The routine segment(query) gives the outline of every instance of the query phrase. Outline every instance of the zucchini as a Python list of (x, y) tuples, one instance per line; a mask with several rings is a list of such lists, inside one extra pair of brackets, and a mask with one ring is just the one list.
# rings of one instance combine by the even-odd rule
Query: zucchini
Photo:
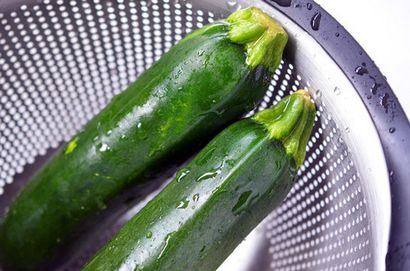
[(183, 156), (194, 144), (205, 141), (253, 107), (263, 95), (268, 86), (272, 73), (279, 63), (287, 38), (286, 32), (272, 19), (256, 7), (233, 13), (227, 20), (210, 24), (190, 34), (165, 54), (122, 93), (118, 95), (36, 174), (11, 205), (0, 228), (0, 254), (5, 265), (24, 270), (37, 269), (52, 258), (56, 250), (71, 239), (76, 228), (91, 215), (105, 208), (110, 199), (131, 185), (142, 182), (144, 176), (169, 163), (177, 156)]
[(225, 129), (210, 142), (185, 168), (181, 169), (173, 180), (152, 200), (120, 230), (118, 234), (98, 252), (94, 258), (84, 267), (82, 271), (145, 270), (169, 270), (178, 271), (193, 270), (198, 271), (215, 270), (253, 228), (283, 200), (291, 188), (298, 166), (303, 162), (307, 142), (313, 126), (315, 114), (315, 107), (306, 91), (299, 91), (294, 94), (286, 97), (273, 108), (258, 113), (252, 118), (239, 121)]

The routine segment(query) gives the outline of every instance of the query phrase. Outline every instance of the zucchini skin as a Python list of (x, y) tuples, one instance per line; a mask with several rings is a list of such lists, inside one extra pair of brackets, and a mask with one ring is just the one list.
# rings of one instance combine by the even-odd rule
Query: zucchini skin
[(120, 270), (193, 270), (200, 271), (215, 270), (253, 228), (284, 199), (292, 186), (297, 167), (293, 158), (287, 155), (281, 143), (270, 139), (265, 127), (250, 119), (244, 119), (230, 126), (218, 135), (184, 168), (180, 170), (174, 180), (125, 225), (115, 237), (99, 251), (93, 259), (84, 267), (83, 271)]
[(58, 248), (68, 242), (76, 228), (83, 223), (85, 219), (105, 208), (110, 199), (131, 185), (141, 182), (147, 174), (166, 164), (176, 156), (182, 156), (191, 147), (201, 141), (205, 141), (227, 125), (252, 108), (263, 95), (268, 86), (271, 74), (261, 65), (251, 70), (246, 64), (246, 56), (243, 46), (232, 43), (227, 36), (228, 26), (224, 23), (215, 23), (200, 30), (199, 34), (189, 36), (174, 47), (140, 76), (129, 88), (112, 99), (105, 109), (91, 120), (81, 131), (44, 166), (18, 196), (7, 213), (0, 228), (0, 253), (4, 264), (18, 270), (30, 270), (37, 269), (52, 258)]

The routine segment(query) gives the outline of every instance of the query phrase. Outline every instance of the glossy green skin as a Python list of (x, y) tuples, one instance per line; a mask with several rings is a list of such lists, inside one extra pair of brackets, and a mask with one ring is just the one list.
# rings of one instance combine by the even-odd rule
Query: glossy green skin
[(169, 270), (178, 271), (193, 270), (197, 271), (215, 270), (253, 228), (283, 200), (291, 188), (296, 171), (294, 160), (285, 154), (284, 147), (278, 142), (272, 142), (268, 137), (268, 133), (263, 126), (249, 119), (245, 119), (230, 126), (216, 137), (184, 168), (180, 170), (174, 180), (125, 225), (115, 237), (84, 267), (83, 271), (118, 270)]
[(92, 119), (82, 131), (63, 149), (35, 176), (11, 206), (0, 228), (0, 252), (3, 261), (17, 269), (38, 269), (39, 264), (49, 261), (56, 249), (70, 239), (74, 230), (83, 223), (86, 218), (104, 208), (108, 200), (132, 184), (140, 182), (147, 173), (173, 160), (175, 155), (180, 155), (199, 141), (208, 139), (224, 127), (252, 108), (262, 96), (268, 85), (270, 76), (261, 66), (251, 71), (246, 64), (246, 56), (242, 46), (231, 43), (227, 37), (228, 25), (221, 23), (216, 23), (189, 36), (174, 47), (149, 69), (142, 74), (127, 90), (115, 97), (101, 113)]

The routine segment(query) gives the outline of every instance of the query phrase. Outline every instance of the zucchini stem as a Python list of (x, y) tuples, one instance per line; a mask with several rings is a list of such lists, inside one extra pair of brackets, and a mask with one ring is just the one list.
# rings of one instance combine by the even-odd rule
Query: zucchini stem
[(244, 45), (247, 53), (247, 63), (252, 69), (259, 65), (263, 65), (272, 72), (277, 68), (282, 57), (283, 51), (288, 39), (288, 35), (281, 25), (268, 15), (258, 8), (254, 7), (250, 7), (245, 9), (239, 10), (231, 14), (227, 19), (227, 21), (230, 25), (230, 29), (228, 35), (232, 42)]
[(256, 122), (260, 123), (266, 127), (272, 140), (277, 140), (282, 143), (288, 155), (294, 158), (297, 166), (299, 167), (304, 160), (306, 153), (306, 145), (311, 133), (313, 127), (316, 110), (315, 106), (310, 97), (309, 93), (305, 90), (299, 90), (293, 94), (285, 97), (276, 105), (272, 108), (257, 113), (252, 117)]

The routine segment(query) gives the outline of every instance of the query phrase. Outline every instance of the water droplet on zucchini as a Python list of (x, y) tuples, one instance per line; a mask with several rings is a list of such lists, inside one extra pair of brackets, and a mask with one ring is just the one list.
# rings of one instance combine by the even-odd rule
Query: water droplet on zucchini
[(210, 179), (215, 178), (218, 174), (220, 172), (216, 171), (212, 171), (214, 172), (207, 172), (201, 175), (196, 181), (199, 182)]
[(162, 256), (166, 250), (169, 244), (169, 241), (172, 236), (174, 232), (173, 232), (169, 234), (168, 234), (165, 239), (165, 243), (160, 253), (157, 258), (158, 261)]
[(183, 169), (179, 171), (178, 172), (176, 176), (176, 180), (178, 183), (182, 181), (187, 175), (190, 171), (190, 170), (186, 168), (184, 169)]
[(179, 209), (183, 209), (187, 208), (189, 204), (189, 200), (185, 199), (181, 200), (178, 204), (176, 208)]
[(98, 150), (101, 152), (111, 151), (110, 150), (110, 148), (107, 144), (103, 143), (99, 143), (97, 146)]

